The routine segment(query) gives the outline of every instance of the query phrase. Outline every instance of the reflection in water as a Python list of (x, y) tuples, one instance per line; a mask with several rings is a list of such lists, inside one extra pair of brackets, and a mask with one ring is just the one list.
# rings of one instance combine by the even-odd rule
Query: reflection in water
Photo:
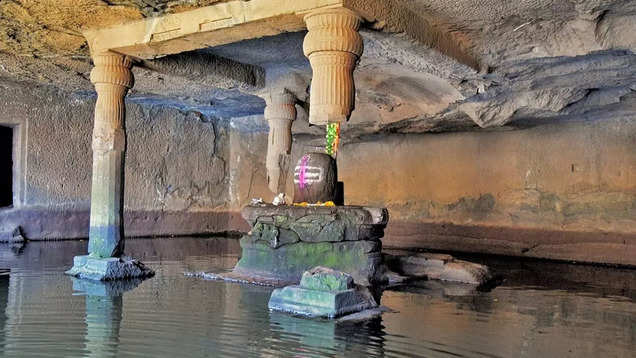
[[(9, 273), (0, 274), (0, 327), (5, 327), (7, 321), (7, 317), (6, 312), (9, 296), (9, 292), (10, 278)], [(5, 338), (3, 334), (0, 338), (0, 347), (4, 352)]]
[(278, 312), (270, 312), (270, 329), (274, 332), (280, 332), (279, 338), (298, 342), (298, 346), (302, 348), (303, 356), (314, 356), (318, 357), (336, 353), (348, 356), (384, 356), (384, 330), (381, 317), (377, 317), (366, 321), (343, 321), (309, 319), (293, 316)]
[(65, 357), (113, 356), (196, 357), (424, 357), (631, 357), (636, 347), (636, 306), (632, 287), (636, 287), (636, 271), (582, 266), (542, 264), (523, 265), (492, 262), (492, 266), (506, 279), (502, 285), (488, 292), (480, 292), (466, 286), (425, 281), (383, 293), (381, 303), (396, 311), (364, 322), (343, 322), (310, 320), (268, 311), (266, 304), (273, 289), (183, 277), (184, 271), (211, 271), (229, 269), (235, 264), (240, 250), (237, 241), (221, 239), (166, 239), (162, 240), (130, 240), (127, 245), (134, 256), (142, 259), (156, 270), (155, 278), (129, 286), (107, 285), (69, 278), (63, 274), (75, 254), (84, 252), (86, 242), (31, 242), (18, 257), (9, 250), (0, 253), (0, 267), (11, 267), (10, 279), (0, 276), (0, 355), (12, 357), (36, 356)]
[(123, 306), (122, 297), (124, 292), (131, 290), (138, 286), (143, 280), (137, 279), (103, 282), (70, 278), (73, 282), (73, 290), (80, 295), (85, 295), (86, 349), (89, 353), (87, 356), (92, 357), (102, 357), (117, 356), (119, 343), (119, 335), (122, 318)]

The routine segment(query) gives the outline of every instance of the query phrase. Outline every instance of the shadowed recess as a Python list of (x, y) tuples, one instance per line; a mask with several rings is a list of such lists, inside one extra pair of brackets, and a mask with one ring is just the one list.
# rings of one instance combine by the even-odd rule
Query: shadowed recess
[(12, 143), (13, 145), (13, 129), (9, 127), (0, 126), (0, 207), (5, 207), (12, 206), (13, 202), (12, 198), (13, 196), (12, 190), (13, 174)]

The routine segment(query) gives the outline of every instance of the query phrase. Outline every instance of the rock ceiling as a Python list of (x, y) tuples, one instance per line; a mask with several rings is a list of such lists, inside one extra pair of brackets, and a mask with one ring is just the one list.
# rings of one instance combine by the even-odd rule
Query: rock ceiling
[[(356, 73), (357, 108), (343, 132), (350, 138), (382, 132), (414, 133), (419, 132), (526, 126), (553, 120), (596, 120), (613, 116), (636, 117), (636, 1), (582, 0), (386, 0), (391, 10), (378, 13), (374, 23), (367, 23), (362, 31), (366, 50)], [(215, 47), (141, 63), (135, 69), (136, 84), (130, 100), (174, 106), (222, 118), (262, 113), (264, 102), (254, 94), (282, 81), (292, 81), (299, 90), (298, 96), (304, 101), (312, 72), (302, 53), (303, 33), (288, 33), (276, 36)], [(109, 26), (213, 4), (220, 0), (0, 0), (0, 80), (22, 81), (38, 85), (52, 85), (75, 93), (89, 93), (93, 88), (88, 80), (91, 64), (82, 30)], [(297, 133), (319, 134), (319, 130), (307, 126), (303, 110), (293, 129)], [(399, 24), (422, 24), (417, 28), (407, 28)]]

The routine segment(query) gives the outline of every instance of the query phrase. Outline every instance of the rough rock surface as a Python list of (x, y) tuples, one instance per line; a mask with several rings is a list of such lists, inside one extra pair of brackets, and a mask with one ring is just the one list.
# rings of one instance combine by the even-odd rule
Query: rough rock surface
[(262, 241), (275, 248), (301, 241), (310, 243), (367, 240), (376, 240), (382, 237), (388, 221), (388, 211), (383, 208), (370, 208), (350, 206), (336, 206), (332, 207), (322, 206), (307, 207), (295, 206), (282, 206), (264, 205), (262, 206), (246, 206), (242, 212), (243, 216), (252, 226), (250, 236), (254, 242)]
[(0, 231), (0, 243), (9, 243), (14, 244), (21, 243), (25, 243), (26, 240), (23, 234), (22, 230), (20, 226), (17, 226), (13, 231), (9, 232), (4, 232)]
[[(234, 185), (242, 184), (235, 181), (233, 173), (240, 171), (237, 156), (244, 155), (237, 144), (250, 142), (254, 129), (242, 122), (233, 123), (200, 113), (171, 107), (148, 101), (127, 101), (127, 114), (126, 127), (127, 137), (125, 205), (125, 231), (128, 236), (181, 235), (248, 230), (237, 210), (245, 204), (237, 200), (239, 190), (230, 192), (230, 181)], [(42, 86), (27, 82), (15, 82), (2, 77), (0, 81), (0, 125), (14, 128), (14, 177), (14, 197), (13, 208), (0, 208), (0, 237), (11, 238), (15, 228), (20, 225), (25, 237), (32, 240), (87, 237), (92, 163), (91, 136), (95, 97), (89, 94), (72, 93), (50, 86)], [(257, 169), (260, 157), (252, 161)], [(254, 180), (256, 190), (260, 181)]]
[(437, 280), (464, 283), (478, 285), (483, 285), (493, 278), (487, 266), (456, 259), (450, 255), (443, 254), (423, 253), (413, 255), (393, 257), (386, 258), (386, 261), (389, 268), (402, 275), (414, 277), (426, 278), (432, 280)]
[[(379, 2), (350, 0), (371, 20), (362, 31), (366, 47), (356, 77), (358, 109), (342, 130), (346, 141), (377, 132), (433, 132), (526, 123), (537, 117), (557, 121), (568, 115), (593, 115), (601, 108), (623, 108), (634, 89), (634, 38), (636, 5), (633, 1), (588, 0), (508, 2), (503, 0), (463, 1), (422, 0)], [(302, 32), (220, 46), (140, 64), (135, 70), (137, 83), (130, 96), (183, 108), (189, 108), (226, 118), (238, 116), (222, 109), (224, 102), (250, 103), (261, 113), (265, 104), (253, 95), (264, 86), (282, 84), (291, 86), (301, 102), (306, 101), (311, 72), (302, 51)], [(70, 0), (56, 1), (11, 0), (0, 3), (0, 73), (13, 78), (54, 85), (73, 91), (90, 91), (88, 49), (80, 31), (86, 28), (97, 28), (213, 4), (215, 0), (133, 1)], [(321, 130), (298, 125), (294, 131), (298, 134), (321, 135)], [(548, 73), (562, 73), (557, 78)]]

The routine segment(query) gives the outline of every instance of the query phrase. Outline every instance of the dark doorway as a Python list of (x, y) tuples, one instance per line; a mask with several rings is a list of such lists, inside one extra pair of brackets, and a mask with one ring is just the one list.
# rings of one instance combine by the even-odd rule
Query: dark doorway
[(13, 178), (13, 128), (9, 127), (0, 126), (0, 207), (7, 207), (13, 205), (13, 186), (12, 188)]

